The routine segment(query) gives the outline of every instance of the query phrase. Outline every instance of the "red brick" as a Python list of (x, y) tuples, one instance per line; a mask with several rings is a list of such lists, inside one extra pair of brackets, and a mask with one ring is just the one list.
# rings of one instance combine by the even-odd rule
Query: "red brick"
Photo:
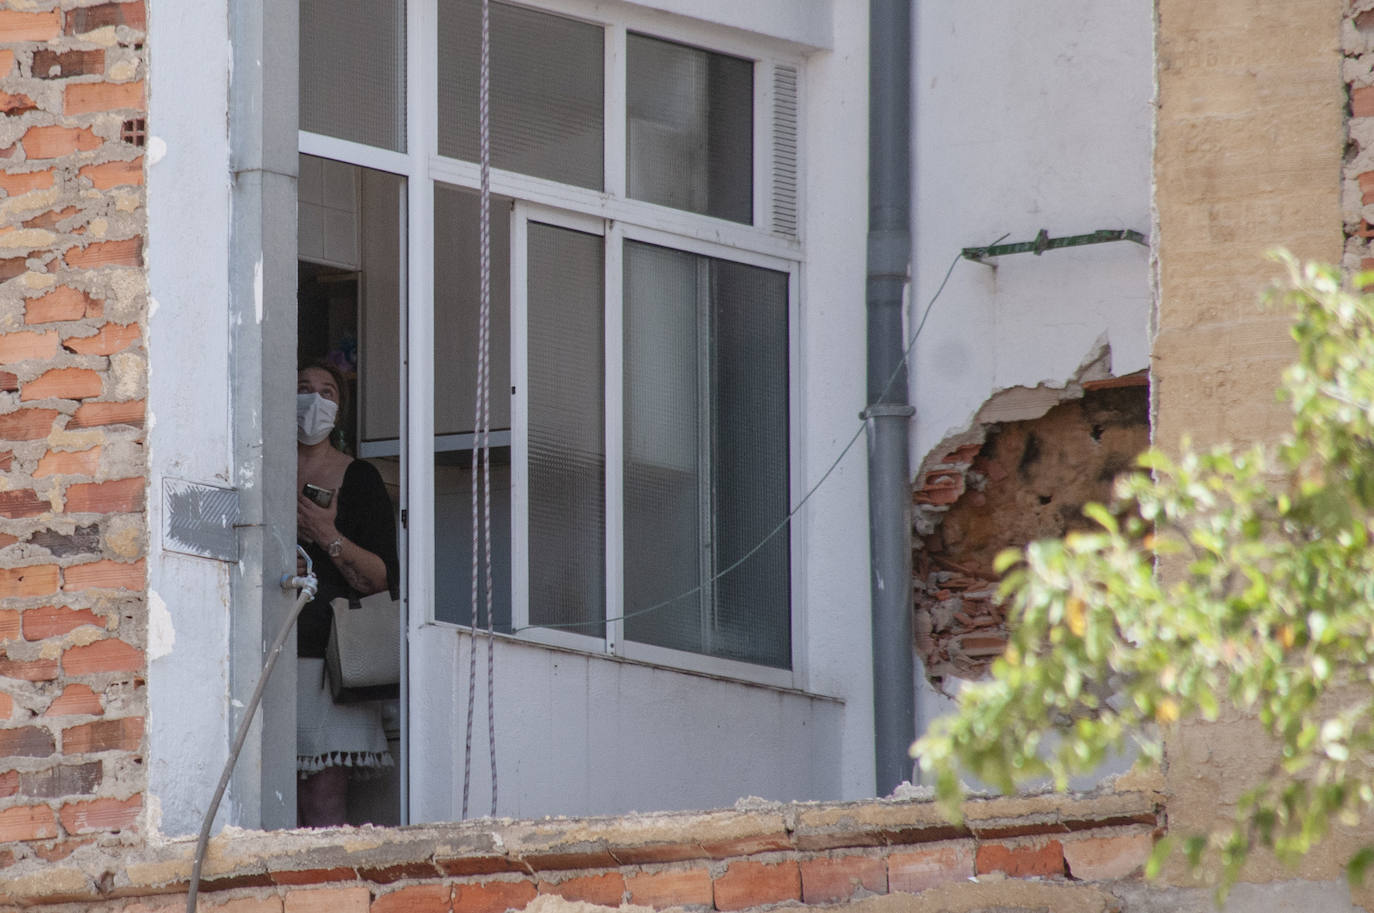
[(61, 13), (56, 10), (36, 13), (7, 10), (0, 10), (0, 40), (7, 43), (26, 41), (47, 41), (61, 34), (62, 28)]
[(138, 236), (128, 239), (92, 243), (83, 247), (72, 247), (65, 252), (64, 259), (69, 267), (75, 269), (93, 269), (109, 266), (139, 267), (143, 265), (142, 250), (142, 238)]
[(111, 750), (134, 751), (139, 750), (144, 730), (144, 720), (140, 717), (128, 717), (118, 719), (97, 721), (62, 729), (62, 746), (64, 754), (70, 755)]
[(137, 671), (143, 668), (145, 663), (143, 651), (118, 639), (112, 638), (70, 648), (64, 652), (62, 659), (62, 669), (68, 676), (89, 675), (110, 672)]
[(24, 274), (28, 272), (27, 257), (19, 257), (0, 259), (0, 281), (6, 281)]
[(889, 892), (917, 893), (943, 883), (963, 881), (974, 875), (974, 855), (972, 843), (959, 843), (942, 845), (890, 854), (887, 860)]
[(833, 903), (850, 900), (860, 888), (870, 893), (881, 894), (887, 892), (887, 873), (884, 861), (881, 857), (853, 854), (833, 857), (819, 857), (802, 861), (800, 865), (803, 898), (803, 902), (809, 904)]
[[(9, 471), (12, 466), (14, 456), (13, 451), (0, 451), (0, 471)], [(0, 533), (0, 549), (19, 540), (17, 537), (7, 533)]]
[(127, 513), (142, 510), (146, 480), (136, 477), (105, 482), (72, 484), (66, 490), (65, 510), (69, 513)]
[(71, 475), (94, 476), (98, 470), (102, 451), (100, 445), (83, 451), (49, 451), (41, 457), (33, 473), (33, 478), (37, 479), (48, 478), (55, 475)]
[(720, 910), (738, 910), (767, 904), (801, 900), (800, 874), (797, 862), (791, 860), (772, 864), (745, 860), (730, 863), (725, 873), (714, 881), (715, 907)]
[[(140, 428), (144, 425), (145, 400), (123, 402), (91, 402), (80, 405), (66, 427), (70, 429), (116, 425), (127, 425)], [(5, 436), (0, 433), (0, 440)]]
[(75, 320), (90, 316), (92, 306), (98, 304), (85, 293), (67, 286), (60, 286), (40, 297), (28, 300), (25, 304), (25, 324), (36, 324)]
[(10, 75), (14, 67), (15, 57), (14, 51), (10, 49), (0, 50), (0, 77), (4, 77)]
[[(264, 897), (241, 897), (217, 901), (202, 901), (198, 903), (199, 909), (205, 913), (283, 913), (282, 899), (274, 894)], [(181, 903), (170, 908), (167, 913), (185, 909), (185, 902), (183, 898)]]
[(80, 565), (75, 565), (64, 569), (62, 589), (67, 592), (87, 589), (113, 589), (140, 590), (144, 588), (146, 579), (145, 564), (144, 559), (129, 563), (102, 560)]
[(77, 50), (58, 52), (46, 49), (40, 49), (33, 54), (31, 72), (33, 77), (44, 79), (103, 74), (105, 69), (105, 50)]
[(15, 679), (33, 682), (52, 681), (56, 679), (58, 674), (58, 667), (56, 661), (52, 659), (43, 658), (32, 660), (24, 660), (12, 659), (0, 651), (0, 677)]
[[(32, 847), (34, 854), (45, 861), (54, 862), (64, 859), (77, 849), (95, 842), (93, 838), (88, 837), (80, 839), (71, 839), (40, 844)], [(150, 908), (142, 907), (126, 907), (123, 913), (150, 913)]]
[(440, 884), (419, 884), (410, 886), (378, 896), (371, 904), (371, 913), (438, 913), (453, 910), (452, 891), (448, 885)]
[(0, 415), (0, 440), (29, 440), (46, 437), (51, 431), (54, 421), (60, 413), (52, 409), (31, 408)]
[[(365, 885), (325, 888), (293, 888), (288, 891), (284, 899), (284, 913), (369, 913), (370, 891)], [(447, 894), (448, 890), (445, 886), (443, 890)]]
[(59, 569), (57, 565), (35, 565), (21, 568), (0, 568), (0, 598), (13, 598), (48, 595), (57, 592)]
[(26, 221), (22, 224), (28, 228), (41, 228), (47, 230), (56, 230), (59, 223), (83, 213), (78, 207), (70, 206), (60, 210), (50, 210)]
[(61, 765), (43, 770), (22, 772), (19, 778), (19, 791), (28, 798), (58, 798), (93, 794), (103, 780), (103, 765), (99, 760), (76, 765)]
[(12, 172), (0, 172), (0, 189), (4, 189), (8, 196), (17, 196), (34, 190), (51, 188), (55, 181), (55, 175), (52, 169), (16, 173)]
[(48, 839), (57, 837), (56, 817), (51, 809), (43, 804), (33, 806), (18, 806), (0, 810), (0, 842)]
[(1055, 840), (1008, 846), (995, 843), (983, 844), (978, 847), (975, 860), (976, 875), (999, 871), (1013, 877), (1064, 875), (1064, 857), (1061, 843)]
[(59, 334), (54, 331), (19, 331), (0, 334), (0, 363), (13, 363), (33, 359), (51, 359), (56, 355), (60, 344)]
[[(537, 895), (535, 885), (528, 880), (510, 881), (491, 880), (486, 882), (456, 884), (453, 905), (454, 913), (501, 913), (513, 909), (524, 909)], [(374, 904), (373, 913), (378, 913)]]
[(21, 389), (20, 401), (29, 401), (52, 398), (77, 400), (98, 397), (104, 388), (100, 374), (92, 369), (69, 367), (49, 370), (33, 380), (23, 383)]
[(0, 798), (10, 798), (18, 793), (20, 776), (18, 771), (14, 770), (0, 772)]
[(16, 489), (8, 491), (0, 491), (0, 516), (13, 519), (33, 517), (40, 515), (52, 509), (51, 503), (45, 499), (40, 497), (32, 489)]
[(625, 879), (632, 904), (661, 908), (665, 907), (694, 905), (709, 906), (713, 903), (712, 883), (708, 869), (701, 867), (688, 868), (630, 875)]
[(1063, 845), (1063, 853), (1068, 872), (1075, 878), (1083, 880), (1112, 880), (1131, 877), (1141, 873), (1155, 845), (1150, 833), (1137, 833), (1066, 841)]
[(125, 325), (109, 323), (103, 325), (97, 333), (91, 336), (77, 337), (69, 337), (63, 342), (63, 347), (78, 354), (109, 355), (122, 351), (140, 339), (141, 331), (137, 324)]
[(11, 610), (2, 610), (0, 614), (0, 642), (10, 640), (19, 640), (21, 633), (21, 617), (19, 612)]
[(81, 834), (97, 832), (116, 832), (133, 826), (142, 808), (142, 795), (136, 795), (126, 800), (104, 799), (68, 803), (63, 806), (59, 814), (63, 826), (69, 834)]
[(88, 685), (77, 683), (67, 686), (61, 695), (52, 702), (44, 713), (45, 717), (76, 715), (103, 715), (103, 708), (99, 697)]
[(48, 757), (55, 753), (55, 746), (52, 734), (46, 730), (36, 727), (21, 727), (10, 729), (0, 729), (0, 757)]
[(1374, 88), (1354, 88), (1351, 93), (1351, 113), (1353, 117), (1363, 117), (1374, 116)]
[(64, 635), (86, 624), (104, 628), (103, 621), (87, 608), (78, 610), (57, 606), (44, 606), (26, 610), (23, 614), (22, 624), (25, 639), (35, 641)]
[(125, 83), (81, 83), (69, 85), (65, 91), (64, 112), (67, 116), (121, 110), (144, 110), (144, 83), (140, 81)]
[(597, 875), (578, 876), (558, 882), (541, 881), (537, 890), (542, 894), (556, 894), (570, 901), (580, 901), (612, 907), (620, 906), (625, 890), (625, 879), (618, 870)]
[(0, 721), (7, 721), (13, 716), (13, 700), (11, 696), (0, 692)]
[(108, 189), (120, 186), (135, 186), (144, 184), (143, 158), (139, 157), (131, 161), (113, 161), (102, 164), (85, 166), (78, 171), (80, 176), (90, 179), (95, 189)]
[(89, 128), (81, 128), (46, 125), (32, 127), (26, 131), (21, 141), (29, 160), (60, 158), (79, 151), (89, 151), (100, 147), (104, 141)]
[(127, 26), (133, 30), (146, 30), (146, 12), (142, 0), (137, 2), (113, 2), (100, 5), (70, 10), (66, 15), (66, 29), (69, 34), (79, 34), (109, 26)]
[(356, 880), (357, 874), (353, 868), (343, 867), (336, 868), (278, 871), (269, 872), (272, 880), (277, 884), (291, 886), (317, 885), (331, 882)]
[(0, 92), (0, 113), (9, 116), (16, 116), (25, 112), (36, 110), (37, 106), (29, 95)]

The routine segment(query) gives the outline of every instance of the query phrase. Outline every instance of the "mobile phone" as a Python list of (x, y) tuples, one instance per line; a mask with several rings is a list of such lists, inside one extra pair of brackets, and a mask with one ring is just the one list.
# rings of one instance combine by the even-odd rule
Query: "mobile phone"
[(334, 491), (306, 482), (302, 490), (305, 497), (306, 497), (320, 506), (328, 508), (332, 500), (333, 492)]

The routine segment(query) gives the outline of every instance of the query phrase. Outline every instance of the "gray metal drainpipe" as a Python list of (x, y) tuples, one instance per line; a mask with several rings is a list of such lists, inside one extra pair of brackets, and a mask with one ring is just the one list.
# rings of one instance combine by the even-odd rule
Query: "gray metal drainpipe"
[(912, 775), (908, 749), (915, 736), (914, 651), (912, 630), (910, 492), (908, 431), (914, 409), (908, 404), (907, 369), (904, 363), (903, 305), (911, 258), (911, 0), (870, 0), (869, 221), (867, 256), (867, 422), (871, 561), (871, 599), (874, 690), (876, 795), (884, 796)]

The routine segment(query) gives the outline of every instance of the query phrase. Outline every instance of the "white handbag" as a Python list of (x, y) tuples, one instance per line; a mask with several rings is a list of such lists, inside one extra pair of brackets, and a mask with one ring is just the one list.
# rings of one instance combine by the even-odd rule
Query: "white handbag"
[(360, 599), (354, 594), (332, 600), (331, 607), (333, 617), (326, 653), (326, 663), (332, 696), (340, 703), (396, 698), (399, 694), (400, 668), (399, 603), (386, 590)]

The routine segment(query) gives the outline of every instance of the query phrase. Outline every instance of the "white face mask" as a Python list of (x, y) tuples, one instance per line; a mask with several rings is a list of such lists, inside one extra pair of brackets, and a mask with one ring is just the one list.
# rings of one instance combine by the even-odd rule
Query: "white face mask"
[(297, 413), (298, 441), (303, 444), (313, 445), (325, 440), (334, 428), (338, 405), (316, 393), (297, 393)]

